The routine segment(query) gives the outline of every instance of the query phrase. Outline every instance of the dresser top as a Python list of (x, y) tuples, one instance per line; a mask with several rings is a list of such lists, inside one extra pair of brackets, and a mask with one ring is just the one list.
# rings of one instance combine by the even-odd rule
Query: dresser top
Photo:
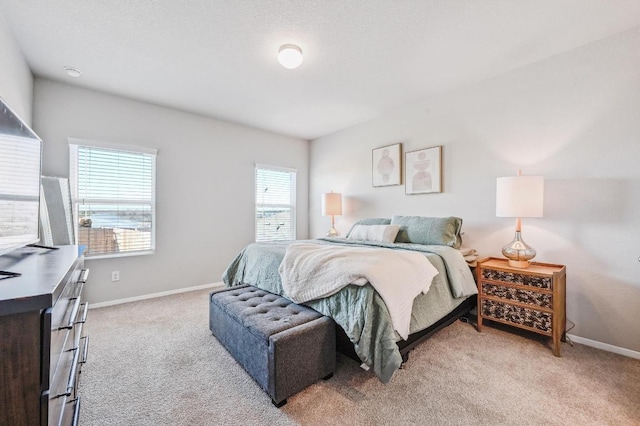
[(21, 273), (21, 276), (5, 279), (0, 279), (0, 315), (5, 315), (50, 308), (61, 292), (65, 282), (65, 277), (81, 253), (76, 245), (69, 246), (60, 246), (58, 250), (54, 250), (29, 247), (25, 247), (0, 256), (0, 270)]
[(507, 259), (497, 258), (492, 257), (479, 261), (483, 268), (494, 268), (504, 270), (511, 272), (516, 272), (534, 274), (542, 274), (547, 275), (557, 273), (564, 273), (565, 269), (565, 266), (556, 264), (543, 263), (537, 262), (532, 262), (528, 268), (518, 268), (510, 266)]

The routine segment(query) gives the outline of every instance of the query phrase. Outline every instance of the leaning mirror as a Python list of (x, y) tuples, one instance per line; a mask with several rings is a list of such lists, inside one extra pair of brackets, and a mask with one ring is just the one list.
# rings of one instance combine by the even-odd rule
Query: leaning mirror
[(41, 185), (40, 224), (40, 243), (46, 246), (69, 245), (75, 243), (73, 212), (70, 191), (69, 182), (67, 178), (42, 176)]

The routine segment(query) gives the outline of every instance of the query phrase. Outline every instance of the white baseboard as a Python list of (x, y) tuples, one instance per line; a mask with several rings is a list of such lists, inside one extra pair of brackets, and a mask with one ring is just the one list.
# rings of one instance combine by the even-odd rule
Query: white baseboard
[(98, 308), (116, 305), (126, 303), (142, 300), (155, 298), (192, 291), (210, 288), (222, 287), (224, 284), (220, 282), (196, 286), (161, 292), (127, 298), (104, 302), (97, 303), (93, 303), (89, 304), (89, 309)]
[(574, 342), (606, 351), (637, 359), (640, 359), (640, 352), (624, 348), (589, 339), (578, 336), (567, 334), (567, 337), (571, 339)]

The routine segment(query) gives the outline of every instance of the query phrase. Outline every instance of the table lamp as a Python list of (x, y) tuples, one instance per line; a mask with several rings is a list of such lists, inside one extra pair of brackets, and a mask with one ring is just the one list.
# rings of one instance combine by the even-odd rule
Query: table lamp
[(502, 254), (508, 259), (510, 267), (525, 268), (529, 267), (531, 259), (535, 257), (536, 251), (522, 240), (521, 233), (521, 217), (543, 217), (543, 209), (544, 178), (540, 176), (522, 176), (520, 170), (516, 177), (497, 177), (496, 206), (496, 217), (516, 217), (516, 227), (514, 239), (502, 248)]
[(333, 191), (330, 193), (326, 193), (322, 195), (322, 216), (331, 216), (331, 229), (327, 232), (326, 236), (331, 237), (336, 237), (340, 235), (335, 228), (334, 221), (334, 215), (342, 215), (342, 210), (341, 193), (334, 193)]

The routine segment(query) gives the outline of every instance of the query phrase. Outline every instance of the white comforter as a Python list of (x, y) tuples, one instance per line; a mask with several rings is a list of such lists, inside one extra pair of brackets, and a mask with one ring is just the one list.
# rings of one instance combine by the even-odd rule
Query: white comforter
[(408, 337), (410, 326), (412, 305), (416, 296), (429, 290), (433, 279), (439, 273), (423, 253), (368, 247), (339, 247), (308, 243), (294, 243), (289, 245), (279, 269), (283, 288), (287, 296), (296, 303), (300, 303), (333, 295), (348, 284), (364, 285), (369, 281), (385, 302), (395, 329), (404, 340)]

